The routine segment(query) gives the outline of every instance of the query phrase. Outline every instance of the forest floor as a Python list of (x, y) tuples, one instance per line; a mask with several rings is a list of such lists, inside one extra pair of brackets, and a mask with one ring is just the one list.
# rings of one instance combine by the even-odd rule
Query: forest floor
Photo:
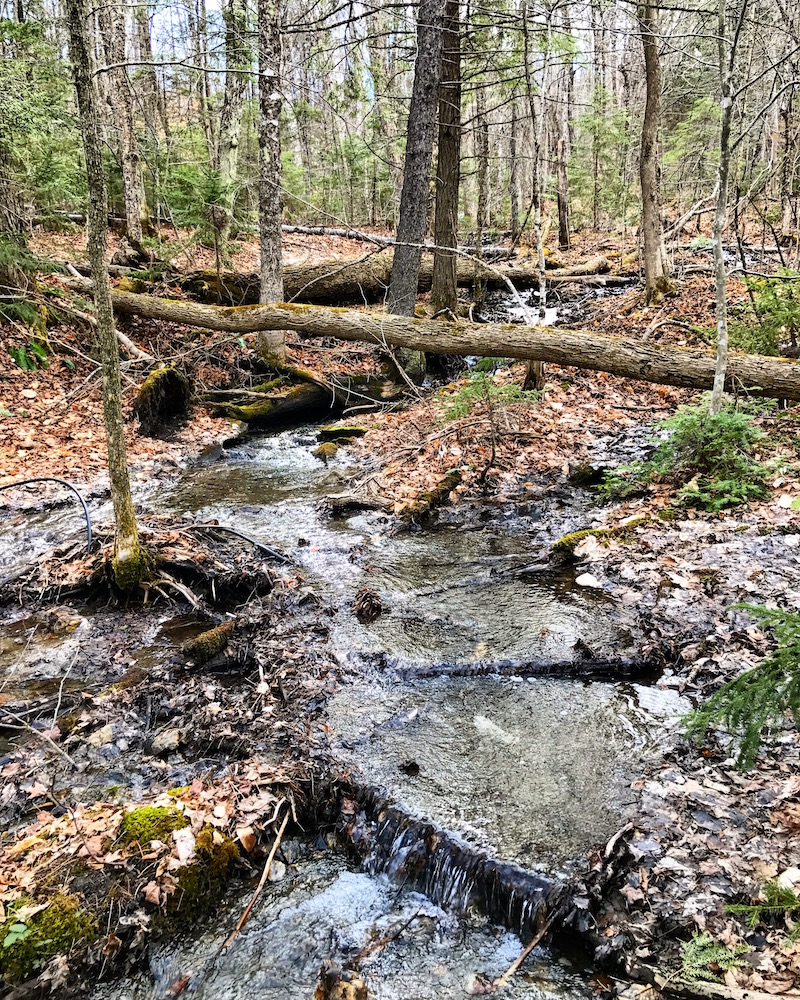
[[(155, 916), (168, 910), (207, 830), (217, 831), (207, 850), (219, 861), (231, 836), (239, 845), (241, 871), (259, 869), (284, 810), (320, 811), (309, 791), (322, 783), (328, 762), (323, 703), (342, 678), (326, 647), (326, 610), (290, 572), (259, 567), (271, 581), (260, 600), (236, 617), (236, 633), (221, 654), (228, 668), (236, 663), (245, 683), (220, 683), (219, 674), (194, 660), (185, 643), (203, 628), (231, 620), (234, 604), (208, 602), (187, 632), (180, 614), (126, 609), (124, 629), (108, 609), (94, 608), (91, 620), (74, 601), (53, 610), (33, 607), (43, 630), (96, 644), (103, 673), (47, 695), (47, 724), (0, 755), (2, 826), (15, 832), (0, 852), (0, 918), (23, 894), (34, 908), (47, 885), (81, 893), (105, 919), (124, 916), (122, 924), (96, 938), (88, 954), (95, 967), (124, 966), (141, 952)], [(541, 541), (541, 573), (567, 561), (585, 587), (606, 594), (634, 629), (625, 661), (657, 670), (661, 684), (697, 702), (771, 649), (771, 639), (733, 606), (742, 601), (800, 609), (800, 535), (797, 409), (764, 411), (756, 419), (766, 433), (760, 458), (774, 462), (768, 498), (718, 515), (681, 508), (668, 484), (653, 486), (622, 502), (574, 506), (603, 468), (640, 457), (655, 424), (694, 398), (691, 392), (548, 365), (546, 392), (535, 398), (519, 397), (524, 366), (512, 364), (479, 381), (460, 378), (409, 397), (401, 408), (368, 415), (365, 436), (343, 447), (340, 455), (359, 464), (361, 491), (399, 515), (457, 468), (461, 478), (435, 517), (471, 530), (506, 517)], [(587, 932), (598, 958), (645, 980), (681, 966), (680, 942), (703, 930), (742, 955), (730, 970), (718, 967), (706, 989), (733, 998), (736, 989), (795, 995), (800, 977), (800, 945), (780, 918), (751, 927), (725, 907), (758, 899), (765, 883), (780, 877), (786, 887), (800, 892), (800, 745), (789, 728), (745, 774), (737, 769), (731, 745), (715, 737), (700, 748), (679, 737), (637, 778), (638, 819), (605, 853), (602, 845), (586, 862)], [(28, 476), (62, 476), (79, 485), (102, 488), (105, 453), (98, 371), (86, 328), (64, 324), (49, 332), (54, 349), (47, 367), (28, 372), (9, 364), (0, 375), (0, 485)], [(694, 274), (661, 309), (642, 310), (638, 288), (583, 303), (580, 323), (602, 332), (697, 344), (696, 328), (714, 323), (710, 277)], [(159, 359), (179, 359), (198, 388), (246, 383), (252, 375), (249, 347), (204, 333), (137, 320), (121, 322), (121, 330)], [(238, 432), (232, 423), (196, 406), (190, 420), (162, 439), (141, 437), (129, 419), (129, 459), (134, 480), (172, 479), (179, 469)], [(112, 789), (114, 771), (132, 775), (142, 801), (185, 813), (190, 833), (145, 848), (117, 837), (130, 791)], [(291, 347), (291, 358), (324, 377), (343, 371), (378, 371), (381, 362), (372, 349), (311, 342)], [(286, 249), (300, 261), (363, 253), (354, 241), (291, 236)], [(79, 236), (46, 237), (30, 244), (35, 253), (76, 259), (83, 250)], [(4, 493), (5, 512), (22, 530), (26, 507), (42, 498)], [(123, 370), (126, 413), (146, 367), (132, 363)], [(71, 981), (69, 964), (54, 959), (43, 971), (53, 987)], [(208, 546), (205, 558), (240, 573), (239, 556)], [(177, 651), (156, 665), (142, 663), (140, 651), (155, 643)], [(187, 559), (191, 541), (179, 533), (168, 536), (176, 566)], [(561, 535), (586, 531), (571, 549), (553, 550)], [(235, 260), (244, 271), (255, 263), (251, 244)], [(550, 503), (560, 512), (541, 523), (536, 511)], [(660, 988), (693, 991), (679, 977)], [(29, 334), (3, 330), (13, 347)], [(731, 281), (733, 300), (746, 294), (742, 283)], [(587, 659), (608, 650), (576, 650)], [(186, 267), (210, 263), (196, 255)], [(221, 760), (235, 763), (220, 777)]]

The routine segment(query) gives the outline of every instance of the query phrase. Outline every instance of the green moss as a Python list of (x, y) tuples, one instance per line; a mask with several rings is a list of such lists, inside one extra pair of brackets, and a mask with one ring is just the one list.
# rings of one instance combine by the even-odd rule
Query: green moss
[(667, 507), (658, 511), (656, 516), (661, 520), (665, 522), (672, 522), (680, 519), (683, 515), (681, 511), (675, 508)]
[(32, 978), (55, 954), (67, 954), (75, 945), (88, 943), (97, 937), (98, 929), (96, 917), (83, 909), (78, 898), (71, 895), (60, 894), (53, 897), (46, 908), (26, 918), (25, 909), (33, 904), (29, 898), (16, 901), (9, 910), (9, 915), (0, 928), (2, 943), (0, 950), (0, 970), (8, 982), (21, 982)]
[(133, 552), (123, 560), (113, 556), (112, 565), (115, 585), (124, 593), (130, 593), (137, 589), (141, 583), (152, 575), (152, 564), (146, 549), (140, 544), (135, 552)]
[(206, 631), (184, 643), (183, 648), (184, 654), (191, 658), (196, 664), (201, 665), (207, 662), (224, 649), (232, 635), (236, 624), (232, 621), (227, 621), (211, 629)]
[(336, 456), (338, 449), (338, 445), (331, 441), (326, 441), (312, 451), (312, 455), (327, 464), (328, 460)]
[(326, 441), (337, 441), (342, 440), (347, 441), (364, 436), (367, 432), (367, 428), (355, 425), (349, 425), (330, 424), (326, 425), (321, 425), (318, 429), (318, 435), (321, 440)]
[(169, 839), (172, 832), (188, 826), (188, 819), (179, 809), (169, 806), (144, 806), (127, 813), (121, 822), (118, 843), (123, 845), (136, 842), (143, 846), (154, 840), (166, 843)]
[(195, 844), (196, 862), (180, 869), (178, 876), (178, 887), (170, 898), (167, 908), (168, 915), (179, 924), (188, 924), (198, 915), (208, 911), (220, 900), (222, 890), (229, 879), (234, 865), (239, 855), (236, 845), (231, 839), (215, 830), (210, 826), (205, 826), (197, 836)]
[(174, 788), (167, 790), (167, 796), (178, 798), (189, 791), (191, 786), (187, 785), (182, 786), (178, 786)]
[(570, 555), (574, 553), (575, 548), (587, 537), (594, 536), (599, 539), (608, 538), (619, 538), (629, 534), (632, 529), (646, 523), (650, 520), (649, 516), (645, 515), (630, 520), (623, 524), (607, 528), (594, 528), (582, 529), (565, 535), (553, 544), (551, 552)]

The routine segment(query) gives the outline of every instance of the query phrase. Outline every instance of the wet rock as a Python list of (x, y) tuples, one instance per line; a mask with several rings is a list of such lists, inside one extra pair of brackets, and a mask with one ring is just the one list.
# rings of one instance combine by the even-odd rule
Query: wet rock
[(335, 457), (338, 451), (338, 445), (332, 441), (328, 441), (315, 448), (311, 453), (326, 464), (330, 459)]
[(150, 745), (150, 753), (154, 756), (159, 756), (166, 755), (176, 750), (185, 743), (185, 737), (181, 730), (172, 728), (164, 730), (154, 737)]

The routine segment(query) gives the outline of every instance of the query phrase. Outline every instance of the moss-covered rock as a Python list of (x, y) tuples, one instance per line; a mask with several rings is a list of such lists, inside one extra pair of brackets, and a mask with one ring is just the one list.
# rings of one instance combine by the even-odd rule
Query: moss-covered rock
[(170, 806), (143, 806), (126, 814), (121, 822), (118, 843), (124, 845), (135, 842), (145, 847), (154, 840), (167, 843), (173, 831), (186, 827), (189, 821), (182, 811)]
[(191, 396), (191, 385), (183, 373), (172, 367), (163, 367), (155, 370), (145, 379), (133, 404), (133, 411), (138, 420), (141, 434), (147, 436), (153, 436), (159, 433), (171, 422), (186, 412)]
[(31, 899), (17, 900), (10, 908), (6, 920), (0, 927), (0, 971), (9, 983), (23, 982), (33, 977), (55, 955), (68, 953), (77, 945), (87, 945), (97, 937), (98, 927), (96, 917), (83, 908), (79, 899), (75, 895), (59, 894), (52, 898), (44, 908), (38, 911)]
[(237, 847), (232, 839), (207, 825), (199, 833), (195, 842), (196, 861), (180, 869), (177, 879), (178, 884), (167, 905), (167, 915), (180, 924), (188, 924), (198, 915), (206, 912), (219, 902), (222, 890), (232, 874), (233, 867), (239, 855)]
[(331, 441), (327, 441), (312, 450), (312, 455), (327, 464), (329, 460), (336, 456), (338, 449), (338, 445)]

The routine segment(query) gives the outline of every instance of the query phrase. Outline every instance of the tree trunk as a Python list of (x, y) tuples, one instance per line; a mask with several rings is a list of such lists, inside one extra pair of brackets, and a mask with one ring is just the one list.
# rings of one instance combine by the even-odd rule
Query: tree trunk
[(718, 45), (721, 92), (720, 153), (716, 189), (716, 205), (712, 233), (715, 287), (717, 331), (716, 344), (716, 369), (709, 409), (712, 416), (719, 413), (722, 405), (722, 397), (725, 390), (728, 358), (727, 277), (724, 259), (722, 238), (727, 210), (731, 158), (730, 139), (733, 104), (731, 79), (735, 48), (728, 40), (726, 0), (719, 0), (718, 13)]
[(642, 130), (639, 166), (642, 202), (643, 259), (645, 275), (645, 300), (648, 305), (661, 301), (669, 286), (662, 230), (660, 204), (660, 161), (659, 142), (662, 77), (658, 43), (658, 9), (654, 0), (646, 0), (639, 10), (638, 18), (644, 54), (646, 90), (646, 101)]
[(510, 214), (510, 231), (512, 243), (516, 244), (520, 237), (520, 210), (519, 206), (520, 190), (519, 165), (520, 156), (519, 127), (519, 119), (516, 99), (511, 101), (511, 124), (509, 142), (509, 155), (510, 159), (509, 180)]
[(461, 0), (446, 0), (444, 20), (444, 36), (442, 62), (442, 76), (439, 88), (439, 121), (434, 241), (435, 245), (431, 299), (434, 310), (449, 309), (455, 313), (457, 306), (457, 256), (443, 248), (456, 247), (458, 240), (458, 214), (460, 171), (461, 129), (461, 52), (459, 6)]
[[(383, 313), (285, 304), (277, 304), (239, 308), (213, 306), (116, 291), (111, 294), (117, 312), (235, 334), (245, 334), (264, 330), (291, 329), (306, 337), (332, 337), (418, 351), (466, 356), (511, 357), (526, 360), (543, 360), (662, 384), (706, 390), (714, 383), (715, 359), (712, 351), (676, 348), (625, 338), (518, 324), (469, 324), (417, 319)], [(727, 379), (728, 387), (774, 398), (800, 400), (800, 364), (793, 360), (751, 355), (734, 355), (730, 361)]]
[(108, 91), (114, 115), (114, 123), (118, 132), (120, 161), (125, 209), (127, 238), (135, 249), (140, 250), (143, 236), (151, 228), (145, 193), (141, 151), (136, 131), (132, 89), (125, 64), (126, 60), (126, 32), (124, 8), (109, 4), (98, 7), (98, 18), (106, 62), (113, 67), (108, 74), (110, 85)]
[[(438, 87), (440, 77), (443, 41), (442, 34), (445, 0), (421, 0), (418, 13), (417, 34), (417, 49), (411, 102), (407, 127), (407, 142), (396, 246), (388, 299), (389, 312), (400, 315), (414, 316), (421, 259), (421, 246), (425, 238)], [(424, 357), (405, 354), (398, 356), (398, 361), (412, 379), (421, 380), (425, 367)]]
[(220, 192), (214, 218), (220, 244), (224, 248), (229, 239), (232, 225), (244, 96), (251, 58), (247, 40), (247, 12), (245, 0), (227, 0), (223, 8), (223, 16), (225, 24), (225, 51), (226, 67), (224, 92), (217, 147), (217, 169)]
[(115, 552), (113, 564), (115, 580), (122, 591), (132, 590), (140, 583), (146, 570), (146, 560), (140, 545), (135, 514), (130, 490), (121, 402), (121, 388), (118, 347), (115, 334), (110, 285), (105, 260), (107, 225), (106, 195), (98, 127), (98, 109), (95, 104), (90, 53), (85, 29), (87, 13), (83, 0), (66, 0), (70, 53), (77, 93), (89, 191), (89, 231), (88, 248), (92, 271), (97, 321), (96, 330), (102, 368), (102, 387), (111, 492), (115, 523)]
[[(259, 61), (259, 228), (261, 261), (259, 302), (264, 303), (280, 301), (284, 298), (281, 229), (282, 215), (280, 114), (281, 110), (281, 47), (279, 6), (276, 0), (259, 0), (258, 15)], [(258, 353), (265, 360), (283, 362), (286, 357), (285, 336), (282, 331), (264, 332), (258, 337)]]
[(476, 95), (476, 109), (473, 139), (477, 164), (477, 201), (475, 219), (475, 254), (476, 260), (474, 266), (474, 299), (477, 306), (483, 305), (486, 294), (486, 288), (482, 278), (483, 235), (487, 212), (488, 186), (489, 145), (488, 122), (485, 109), (485, 96), (483, 90), (479, 89)]

